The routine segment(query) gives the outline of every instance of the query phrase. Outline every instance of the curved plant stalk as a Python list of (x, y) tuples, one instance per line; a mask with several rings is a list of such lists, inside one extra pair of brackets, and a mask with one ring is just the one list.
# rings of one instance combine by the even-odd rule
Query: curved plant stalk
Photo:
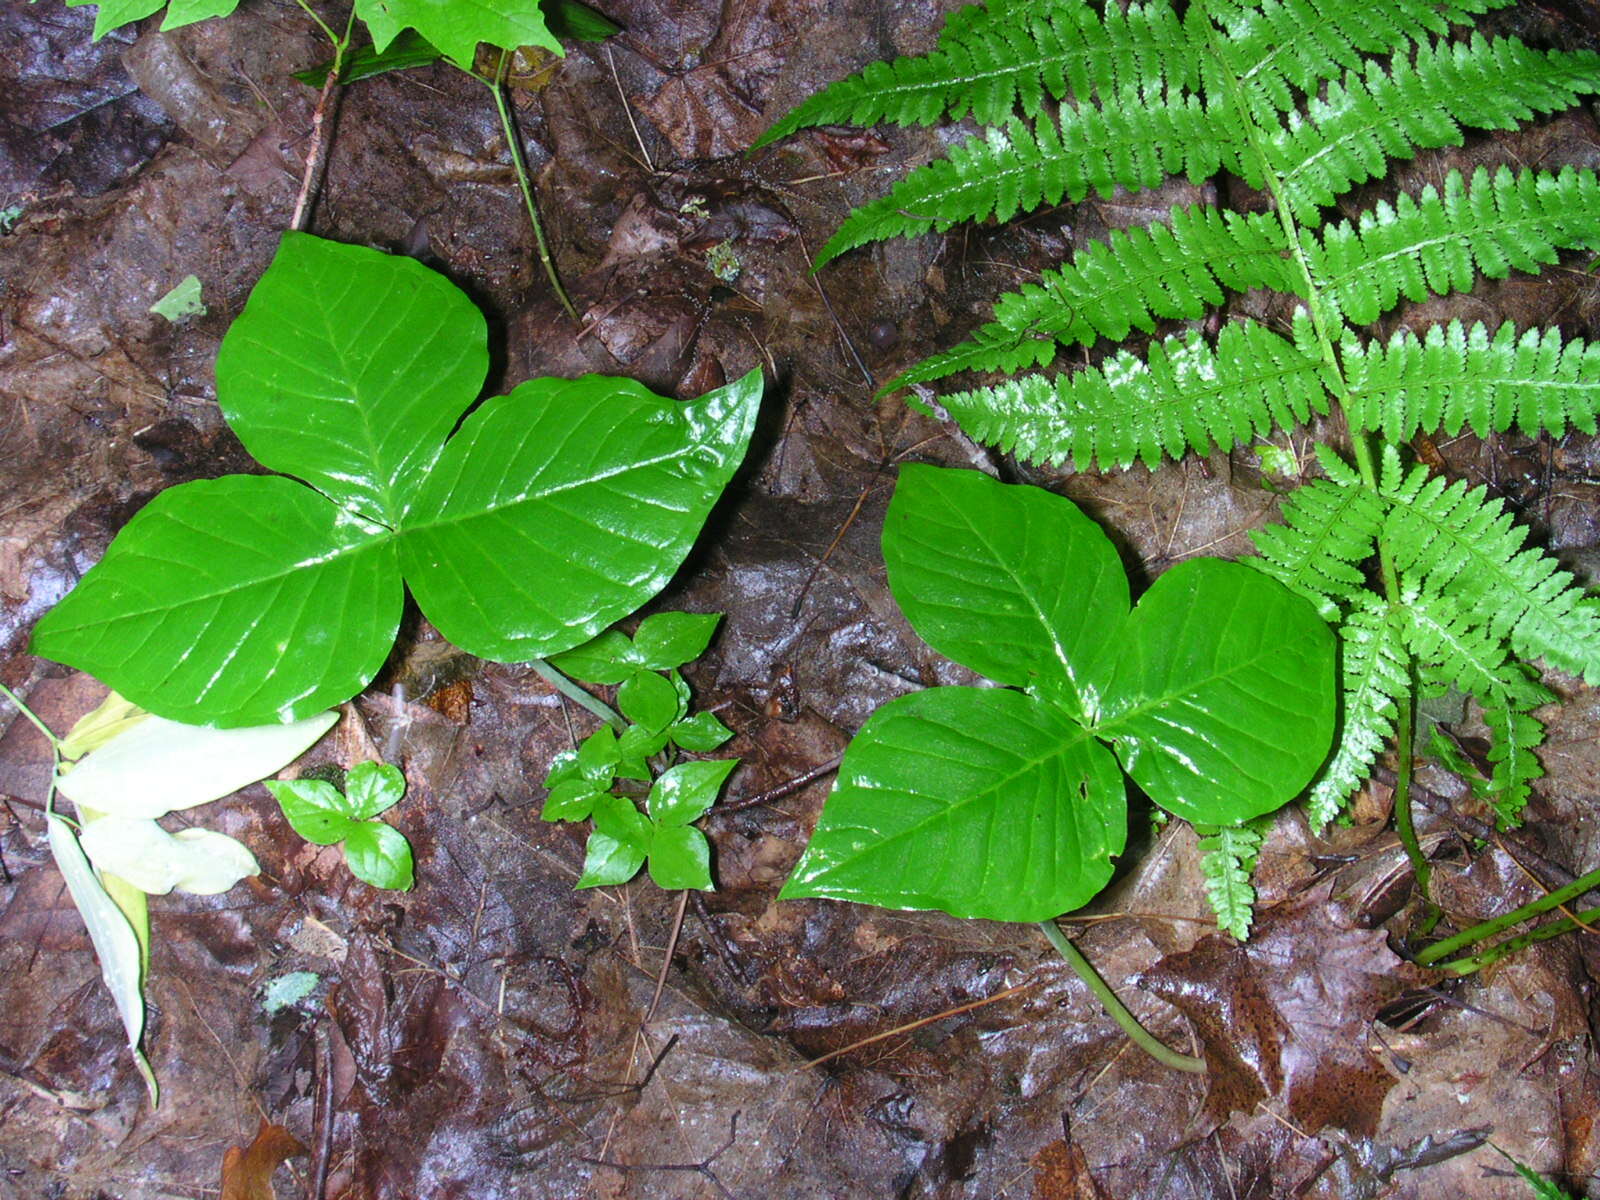
[[(350, 44), (355, 16), (354, 6), (350, 12), (343, 37), (336, 35), (305, 0), (297, 0), (300, 6), (313, 20), (332, 44), (334, 57), (313, 113), (310, 135), (311, 145), (290, 225), (292, 230), (303, 230), (309, 221), (321, 172), (327, 156), (327, 147), (332, 135), (331, 112), (337, 108), (338, 89), (344, 56)], [(324, 131), (324, 121), (328, 121), (326, 137)]]
[(1580, 929), (1592, 929), (1600, 919), (1600, 906), (1558, 920), (1504, 941), (1476, 954), (1436, 964), (1439, 968), (1461, 976), (1483, 969), (1534, 944)]
[(1162, 1064), (1185, 1073), (1205, 1074), (1208, 1068), (1202, 1059), (1172, 1050), (1148, 1032), (1083, 955), (1061, 931), (1053, 920), (1039, 923), (1040, 931), (1101, 1003), (1108, 1014), (1139, 1047)]
[(627, 727), (627, 723), (618, 712), (577, 684), (543, 659), (532, 659), (529, 664), (535, 672), (559, 693), (594, 714), (618, 732)]
[(573, 321), (578, 321), (578, 314), (559, 277), (549, 249), (538, 211), (520, 140), (506, 95), (505, 80), (510, 59), (509, 52), (502, 50), (493, 79), (471, 72), (467, 72), (489, 88), (495, 103), (525, 206), (535, 235), (539, 257), (555, 294), (563, 309)]

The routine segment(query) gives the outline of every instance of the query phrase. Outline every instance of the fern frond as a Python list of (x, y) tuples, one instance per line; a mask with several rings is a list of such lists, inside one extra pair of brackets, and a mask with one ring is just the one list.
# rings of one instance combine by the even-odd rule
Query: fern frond
[(1513, 648), (1524, 657), (1541, 657), (1552, 666), (1583, 677), (1591, 684), (1600, 683), (1600, 608), (1573, 585), (1572, 577), (1538, 549), (1523, 549), (1524, 532), (1514, 525), (1510, 513), (1483, 489), (1430, 477), (1425, 466), (1404, 471), (1393, 448), (1385, 448), (1380, 487), (1389, 507), (1383, 532), (1403, 583), (1449, 596), (1459, 604), (1466, 618), (1495, 637), (1509, 637)]
[(1115, 231), (1105, 240), (1094, 240), (1066, 264), (1043, 274), (1037, 283), (1005, 295), (996, 303), (993, 321), (979, 328), (966, 342), (917, 364), (886, 387), (886, 391), (943, 377), (963, 369), (1013, 371), (1052, 362), (1058, 344), (1092, 344), (1100, 337), (1119, 341), (1135, 329), (1152, 333), (1158, 318), (1195, 319), (1224, 300), (1224, 290), (1241, 292), (1258, 287), (1287, 292), (1304, 291), (1303, 279), (1288, 255), (1288, 245), (1281, 222), (1271, 214), (1241, 214), (1198, 205), (1172, 209), (1170, 223)]
[(1259, 819), (1240, 826), (1230, 827), (1195, 827), (1200, 835), (1199, 848), (1202, 852), (1201, 870), (1206, 879), (1207, 896), (1220, 928), (1242, 941), (1247, 940), (1253, 919), (1253, 907), (1257, 895), (1251, 878), (1265, 835), (1264, 824)]
[(1312, 412), (1326, 412), (1328, 403), (1320, 359), (1313, 348), (1291, 342), (1254, 323), (1238, 323), (1223, 328), (1215, 350), (1196, 332), (1152, 344), (1147, 360), (1122, 351), (1100, 367), (1050, 377), (1026, 376), (992, 387), (940, 397), (942, 405), (970, 436), (1030, 461), (1056, 463), (1069, 459), (1080, 468), (1130, 465), (1137, 458), (1153, 469), (1163, 458), (1214, 445), (1225, 451), (1240, 441), (1307, 420)]
[(1261, 557), (1241, 560), (1275, 578), (1319, 607), (1327, 619), (1337, 619), (1337, 604), (1351, 603), (1366, 593), (1366, 580), (1359, 564), (1373, 554), (1384, 515), (1380, 499), (1363, 485), (1355, 472), (1319, 446), (1319, 455), (1330, 478), (1299, 486), (1283, 504), (1281, 523), (1264, 526), (1250, 534)]
[(1365, 779), (1394, 728), (1397, 712), (1396, 699), (1410, 690), (1407, 662), (1401, 634), (1382, 599), (1369, 594), (1339, 625), (1341, 707), (1337, 748), (1311, 787), (1307, 797), (1307, 815), (1314, 830), (1319, 831), (1340, 813), (1345, 803)]
[(1430, 184), (1416, 200), (1402, 193), (1393, 207), (1384, 201), (1362, 216), (1356, 226), (1344, 221), (1326, 228), (1319, 241), (1308, 238), (1305, 252), (1320, 296), (1330, 315), (1365, 325), (1395, 306), (1402, 295), (1414, 301), (1471, 288), (1479, 271), (1490, 278), (1504, 278), (1512, 269), (1533, 271), (1558, 260), (1558, 250), (1600, 241), (1600, 180), (1594, 172), (1565, 168), (1559, 174), (1530, 170), (1514, 173), (1503, 166), (1493, 173), (1478, 167), (1469, 185), (1456, 170), (1447, 176), (1442, 194)]
[(1446, 34), (1451, 23), (1514, 2), (1510, 0), (1489, 0), (1443, 8), (1430, 0), (1384, 0), (1380, 3), (1316, 2), (1312, 0), (1211, 0), (1205, 7), (1226, 35), (1219, 48), (1223, 62), (1260, 112), (1285, 112), (1297, 106), (1296, 92), (1305, 95), (1316, 92), (1321, 83), (1362, 68), (1365, 54), (1391, 53), (1395, 47), (1420, 40), (1427, 34)]
[(1297, 221), (1314, 226), (1320, 218), (1318, 209), (1359, 183), (1384, 175), (1387, 158), (1410, 158), (1418, 150), (1462, 143), (1461, 128), (1509, 129), (1539, 113), (1571, 107), (1581, 95), (1600, 90), (1600, 56), (1590, 52), (1537, 51), (1513, 39), (1488, 40), (1476, 35), (1466, 42), (1419, 45), (1413, 62), (1397, 54), (1386, 71), (1375, 61), (1329, 85), (1325, 97), (1312, 97), (1303, 113), (1289, 113), (1264, 148), (1269, 165), (1280, 177), (1286, 202)]
[(987, 6), (957, 9), (946, 22), (934, 52), (874, 64), (812, 96), (773, 125), (751, 148), (758, 148), (807, 127), (829, 124), (931, 124), (943, 115), (956, 120), (969, 115), (985, 126), (1003, 123), (1019, 108), (1030, 118), (1039, 115), (1048, 100), (1108, 98), (1125, 92), (1146, 93), (1164, 84), (1192, 91), (1198, 82), (1196, 54), (1171, 6), (1161, 2), (1100, 9), (1081, 3), (1051, 3), (1044, 0), (1000, 0)]
[(1469, 693), (1486, 706), (1502, 703), (1522, 712), (1553, 700), (1551, 693), (1509, 659), (1504, 642), (1470, 620), (1451, 597), (1435, 593), (1420, 593), (1412, 590), (1398, 606), (1405, 643), (1425, 680), (1435, 686)]
[(1490, 748), (1487, 756), (1493, 770), (1486, 791), (1501, 828), (1510, 827), (1520, 823), (1522, 811), (1531, 795), (1530, 783), (1546, 774), (1534, 751), (1543, 743), (1544, 726), (1536, 717), (1509, 704), (1484, 705), (1483, 717), (1490, 733)]
[(1480, 437), (1514, 428), (1529, 434), (1545, 432), (1558, 437), (1572, 427), (1594, 435), (1600, 410), (1600, 345), (1577, 340), (1563, 344), (1559, 330), (1529, 330), (1521, 334), (1508, 322), (1492, 333), (1483, 323), (1466, 327), (1459, 320), (1429, 329), (1423, 340), (1407, 330), (1398, 332), (1386, 344), (1346, 341), (1339, 350), (1347, 391), (1342, 403), (1351, 431), (1381, 431), (1389, 441), (1404, 442), (1419, 432), (1442, 431), (1453, 436), (1465, 425)]
[(1093, 190), (1108, 199), (1119, 185), (1132, 191), (1152, 187), (1180, 171), (1196, 182), (1213, 175), (1224, 162), (1224, 145), (1213, 133), (1205, 108), (1193, 95), (1144, 96), (1127, 92), (1103, 108), (1090, 105), (1062, 110), (1059, 124), (1045, 116), (1030, 125), (1018, 119), (989, 129), (907, 176), (884, 197), (855, 209), (817, 255), (817, 268), (850, 249), (872, 241), (949, 228), (959, 222), (992, 217), (1005, 221), (1020, 211), (1082, 198)]

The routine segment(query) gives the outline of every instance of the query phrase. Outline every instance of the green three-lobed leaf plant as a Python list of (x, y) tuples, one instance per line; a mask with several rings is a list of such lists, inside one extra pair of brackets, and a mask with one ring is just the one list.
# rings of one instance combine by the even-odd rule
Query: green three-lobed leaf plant
[[(617, 686), (618, 728), (604, 724), (577, 747), (555, 757), (544, 783), (549, 791), (542, 813), (544, 821), (594, 820), (579, 888), (627, 883), (647, 861), (651, 878), (662, 888), (711, 890), (710, 847), (706, 836), (691, 825), (711, 808), (738, 759), (670, 763), (678, 750), (707, 753), (723, 745), (733, 734), (711, 711), (690, 714), (691, 692), (678, 669), (703, 653), (721, 619), (721, 615), (664, 612), (643, 619), (632, 637), (613, 629), (551, 659), (550, 665), (582, 681)], [(616, 794), (623, 781), (650, 785), (643, 814), (627, 795)]]
[(487, 367), (485, 319), (457, 287), (412, 260), (290, 232), (224, 340), (217, 364), (218, 403), (245, 447), (277, 476), (238, 475), (168, 488), (138, 513), (74, 590), (35, 627), (33, 651), (90, 672), (142, 707), (174, 720), (228, 727), (295, 720), (350, 698), (375, 677), (397, 636), (405, 584), (433, 625), (463, 650), (500, 662), (530, 661), (579, 644), (655, 595), (680, 564), (747, 447), (762, 389), (758, 371), (686, 404), (657, 397), (633, 381), (600, 377), (534, 380), (475, 406)]
[(388, 823), (375, 819), (402, 800), (407, 784), (398, 766), (371, 761), (357, 764), (348, 771), (343, 792), (327, 780), (307, 779), (265, 782), (295, 832), (307, 841), (320, 846), (341, 845), (351, 873), (374, 887), (408, 891), (414, 883), (413, 855), (408, 840)]
[(810, 844), (781, 893), (785, 897), (819, 896), (1011, 921), (1042, 921), (1084, 904), (1108, 882), (1128, 831), (1125, 772), (1158, 806), (1203, 825), (1234, 827), (1294, 799), (1326, 756), (1334, 725), (1334, 638), (1311, 604), (1257, 571), (1215, 559), (1188, 560), (1163, 573), (1131, 609), (1129, 583), (1111, 540), (1069, 501), (1037, 488), (1001, 484), (975, 472), (913, 465), (903, 468), (882, 535), (890, 587), (912, 627), (936, 650), (1003, 687), (935, 687), (894, 700), (874, 713), (851, 742)]
[[(1117, 468), (1235, 444), (1338, 410), (1350, 430), (1353, 465), (1321, 446), (1322, 477), (1293, 492), (1251, 563), (1314, 602), (1339, 631), (1343, 701), (1337, 748), (1312, 785), (1308, 806), (1318, 826), (1336, 816), (1394, 733), (1402, 769), (1395, 815), (1425, 889), (1427, 869), (1411, 833), (1405, 796), (1416, 690), (1458, 689), (1477, 699), (1493, 735), (1487, 796), (1504, 822), (1515, 822), (1541, 769), (1533, 753), (1543, 733), (1531, 710), (1552, 697), (1521, 661), (1535, 659), (1600, 684), (1600, 610), (1549, 557), (1529, 548), (1500, 500), (1407, 463), (1397, 444), (1428, 431), (1594, 433), (1600, 406), (1600, 349), (1550, 331), (1454, 322), (1381, 340), (1359, 331), (1402, 303), (1471, 289), (1477, 277), (1541, 271), (1566, 250), (1600, 248), (1600, 180), (1593, 171), (1477, 167), (1336, 221), (1327, 206), (1424, 149), (1461, 144), (1464, 129), (1505, 130), (1600, 90), (1600, 54), (1552, 51), (1453, 28), (1508, 0), (1204, 0), (1093, 6), (1074, 0), (998, 0), (954, 14), (932, 54), (874, 66), (808, 100), (767, 133), (767, 141), (819, 122), (926, 122), (969, 115), (987, 128), (853, 212), (819, 256), (819, 264), (860, 244), (1155, 185), (1180, 172), (1196, 183), (1225, 171), (1266, 194), (1269, 211), (1237, 213), (1202, 204), (1174, 207), (1164, 220), (1079, 247), (1072, 259), (1004, 298), (966, 342), (909, 369), (890, 386), (920, 385), (965, 370), (1016, 372), (1049, 365), (1061, 349), (1153, 334), (1147, 349), (1116, 351), (1094, 368), (1022, 376), (940, 397), (941, 407), (974, 437), (1031, 461)], [(1215, 335), (1171, 331), (1160, 322), (1194, 318), (1252, 288), (1285, 294), (1296, 308), (1284, 327), (1235, 318)]]

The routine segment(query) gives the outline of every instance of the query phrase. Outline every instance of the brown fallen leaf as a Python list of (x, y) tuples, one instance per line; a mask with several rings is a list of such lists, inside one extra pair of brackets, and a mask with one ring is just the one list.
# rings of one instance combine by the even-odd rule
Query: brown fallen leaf
[(222, 1167), (222, 1200), (277, 1200), (271, 1181), (274, 1171), (288, 1158), (307, 1155), (308, 1151), (284, 1126), (268, 1123), (263, 1117), (255, 1138), (248, 1148), (231, 1147), (225, 1152)]
[(1143, 974), (1140, 984), (1183, 1011), (1194, 1025), (1209, 1069), (1206, 1114), (1220, 1124), (1233, 1111), (1251, 1112), (1263, 1098), (1280, 1100), (1298, 1127), (1312, 1133), (1330, 1124), (1367, 1137), (1376, 1129), (1384, 1098), (1396, 1080), (1369, 1047), (1368, 1030), (1378, 1010), (1416, 976), (1388, 947), (1383, 929), (1360, 929), (1345, 906), (1330, 896), (1332, 881), (1268, 910), (1262, 914), (1250, 941), (1242, 946), (1218, 934), (1204, 938), (1187, 952), (1167, 956)]

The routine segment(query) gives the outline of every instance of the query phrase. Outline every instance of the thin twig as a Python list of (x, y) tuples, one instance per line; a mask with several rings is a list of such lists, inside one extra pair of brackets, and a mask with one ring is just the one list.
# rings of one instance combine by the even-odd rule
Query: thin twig
[(680, 891), (672, 927), (651, 1000), (641, 1024), (648, 1025), (653, 1018), (663, 991), (670, 968), (672, 958), (679, 940), (690, 893), (690, 889), (684, 889)]
[(331, 1044), (326, 1022), (332, 1019), (331, 1014), (317, 1024), (315, 1032), (315, 1059), (318, 1087), (315, 1117), (315, 1155), (307, 1200), (325, 1200), (332, 1151), (334, 1116), (334, 1095), (335, 1083), (332, 1062)]
[(311, 145), (290, 224), (292, 230), (303, 230), (310, 221), (315, 201), (317, 182), (323, 166), (332, 134), (331, 120), (324, 137), (324, 123), (331, 108), (337, 108), (337, 101), (330, 105), (341, 73), (343, 55), (349, 43), (355, 13), (352, 8), (343, 39), (338, 38), (304, 0), (300, 0), (300, 5), (314, 20), (333, 44), (334, 57), (313, 113), (310, 135)]
[(1028, 981), (988, 996), (896, 1027), (862, 1039), (801, 1064), (798, 1069), (810, 1069), (879, 1041), (914, 1031), (933, 1023), (974, 1010), (1011, 997), (1039, 986), (1039, 981)]
[(714, 816), (771, 803), (800, 791), (822, 778), (837, 771), (843, 757), (839, 755), (825, 763), (811, 769), (800, 775), (755, 795), (727, 801), (716, 806), (710, 815)]

